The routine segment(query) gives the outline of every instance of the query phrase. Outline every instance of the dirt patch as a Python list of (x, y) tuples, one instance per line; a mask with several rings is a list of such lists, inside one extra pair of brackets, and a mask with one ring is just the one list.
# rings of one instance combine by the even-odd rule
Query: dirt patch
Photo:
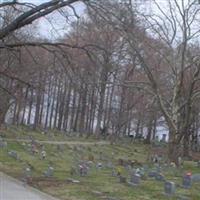
[(29, 185), (40, 188), (53, 187), (59, 187), (67, 184), (67, 182), (63, 180), (59, 180), (54, 178), (50, 178), (41, 177), (37, 178), (32, 178), (32, 179), (29, 183)]

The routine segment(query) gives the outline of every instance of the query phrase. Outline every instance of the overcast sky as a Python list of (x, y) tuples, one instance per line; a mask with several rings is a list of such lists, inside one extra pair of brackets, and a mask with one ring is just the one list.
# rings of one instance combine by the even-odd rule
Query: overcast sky
[[(67, 22), (66, 18), (61, 15), (60, 13), (56, 12), (54, 12), (54, 13), (40, 19), (36, 22), (39, 30), (39, 34), (43, 36), (53, 40), (59, 37), (62, 37), (64, 33), (66, 33), (69, 29), (69, 22)], [(147, 1), (145, 4), (143, 4), (145, 2), (141, 0), (142, 1), (136, 1), (140, 3), (141, 3), (146, 6), (142, 6), (142, 10), (147, 13), (150, 12), (158, 14), (159, 13), (157, 7), (153, 2), (152, 0)], [(84, 13), (84, 5), (80, 3), (75, 3), (74, 6), (79, 16), (82, 16)], [(168, 8), (167, 2), (170, 0), (155, 0), (161, 8), (167, 12)], [(30, 3), (39, 4), (49, 1), (50, 0), (18, 0), (21, 2), (26, 2)], [(73, 13), (71, 9), (61, 9), (63, 10), (63, 14), (68, 16)], [(177, 0), (179, 3), (184, 2), (185, 4), (189, 1), (195, 1), (193, 0)], [(71, 21), (75, 18), (69, 17), (70, 21)], [(1, 1), (7, 1), (5, 0), (0, 0)], [(173, 3), (174, 0), (172, 0)], [(151, 4), (148, 3), (151, 2)]]
[[(69, 29), (69, 22), (67, 22), (66, 18), (59, 13), (58, 12), (54, 12), (54, 13), (49, 15), (46, 17), (39, 19), (37, 22), (39, 30), (39, 33), (43, 36), (41, 37), (46, 37), (53, 40), (59, 37), (62, 37)], [(83, 4), (79, 3), (74, 3), (76, 4), (73, 4), (79, 16), (81, 16), (84, 14), (84, 10), (85, 8)], [(50, 1), (48, 0), (20, 0), (20, 2), (26, 2), (30, 3), (39, 4)], [(67, 14), (67, 12), (69, 16), (70, 12), (71, 12), (72, 15), (71, 9), (62, 9), (64, 14)], [(68, 19), (71, 21), (74, 19), (72, 17)]]

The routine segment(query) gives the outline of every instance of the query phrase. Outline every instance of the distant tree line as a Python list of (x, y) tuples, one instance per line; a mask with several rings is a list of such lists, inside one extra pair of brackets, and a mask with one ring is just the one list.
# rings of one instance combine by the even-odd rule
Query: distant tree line
[[(159, 15), (147, 14), (135, 5), (133, 1), (110, 1), (97, 0), (84, 1), (86, 8), (86, 16), (76, 20), (70, 24), (70, 30), (63, 38), (59, 38), (56, 42), (46, 41), (33, 37), (29, 30), (20, 28), (56, 10), (67, 6), (73, 11), (74, 15), (78, 17), (73, 4), (79, 1), (63, 1), (55, 0), (37, 6), (23, 3), (0, 4), (6, 10), (1, 21), (0, 37), (2, 41), (0, 47), (1, 54), (0, 89), (0, 121), (2, 125), (7, 115), (11, 119), (12, 124), (31, 124), (33, 128), (52, 129), (57, 129), (65, 132), (72, 131), (89, 136), (95, 134), (98, 138), (102, 133), (107, 134), (115, 138), (133, 134), (137, 137), (145, 136), (145, 142), (149, 143), (155, 138), (157, 126), (161, 123), (169, 130), (168, 155), (170, 160), (177, 162), (179, 156), (189, 156), (191, 149), (195, 149), (198, 142), (199, 132), (199, 90), (200, 72), (199, 35), (200, 31), (197, 26), (199, 18), (199, 9), (195, 1), (191, 1), (186, 4), (180, 4), (178, 0), (166, 2), (168, 6), (165, 10), (154, 0)], [(26, 7), (21, 12), (20, 7)]]

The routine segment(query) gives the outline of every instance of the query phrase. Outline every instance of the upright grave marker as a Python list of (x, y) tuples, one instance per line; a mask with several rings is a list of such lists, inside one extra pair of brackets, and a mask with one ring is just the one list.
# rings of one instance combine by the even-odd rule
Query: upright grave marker
[(200, 174), (194, 174), (194, 176), (193, 174), (191, 178), (193, 183), (194, 182), (198, 183), (196, 182), (200, 183)]
[(79, 172), (80, 176), (87, 176), (88, 174), (88, 168), (85, 164), (81, 164), (80, 166), (79, 164)]
[(119, 178), (120, 183), (126, 183), (126, 177), (120, 175)]
[(19, 159), (19, 157), (16, 151), (12, 150), (8, 152), (8, 155), (13, 158), (17, 160)]
[(170, 196), (174, 195), (176, 190), (175, 183), (174, 182), (166, 181), (164, 185), (165, 194)]
[(165, 178), (163, 174), (159, 173), (158, 173), (155, 178), (157, 181), (165, 181)]
[(133, 173), (131, 176), (130, 181), (131, 182), (127, 182), (131, 185), (134, 186), (138, 186), (140, 184), (141, 180), (141, 176), (138, 174)]
[(47, 170), (44, 172), (44, 176), (47, 177), (52, 177), (54, 173), (54, 168), (51, 166), (49, 166)]
[(0, 140), (0, 148), (2, 148), (2, 149), (7, 147), (7, 142), (2, 140)]
[(183, 183), (182, 183), (184, 188), (187, 189), (191, 188), (192, 184), (192, 174), (191, 173), (187, 173), (187, 174), (183, 176)]

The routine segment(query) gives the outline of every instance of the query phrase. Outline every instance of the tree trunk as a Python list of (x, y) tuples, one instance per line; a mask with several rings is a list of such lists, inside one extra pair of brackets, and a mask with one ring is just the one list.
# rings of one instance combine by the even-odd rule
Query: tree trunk
[(191, 155), (190, 157), (190, 137), (188, 133), (185, 133), (183, 141), (183, 157), (189, 159), (190, 159)]
[(26, 111), (27, 101), (29, 89), (29, 87), (27, 87), (26, 90), (25, 95), (23, 108), (23, 112), (21, 122), (21, 124), (26, 124), (25, 119), (25, 115)]
[(108, 63), (107, 61), (105, 67), (104, 65), (101, 73), (100, 81), (102, 81), (101, 85), (100, 86), (100, 92), (99, 94), (100, 98), (98, 107), (97, 120), (96, 130), (95, 133), (96, 131), (96, 136), (99, 137), (101, 124), (103, 115), (104, 105), (105, 96), (106, 88), (106, 84), (108, 77), (108, 71), (107, 67), (108, 69), (107, 63)]
[(87, 90), (87, 84), (82, 90), (81, 108), (79, 126), (80, 136), (82, 136), (85, 131), (85, 116), (86, 112), (87, 100), (87, 92), (88, 88)]
[(175, 166), (179, 166), (178, 157), (182, 156), (181, 155), (181, 145), (178, 143), (174, 141), (175, 142), (169, 142), (168, 145), (168, 157), (170, 162), (173, 162), (177, 165)]
[(145, 140), (145, 144), (150, 144), (151, 143), (151, 139), (153, 126), (153, 122), (150, 118), (148, 125), (147, 136)]
[(34, 91), (33, 93), (33, 88), (31, 88), (31, 94), (29, 102), (29, 108), (28, 117), (27, 124), (30, 124), (31, 122), (31, 115), (32, 111), (33, 99), (33, 95)]
[(177, 165), (175, 166), (179, 166), (178, 157), (182, 157), (182, 146), (180, 142), (181, 141), (179, 137), (179, 140), (178, 137), (180, 133), (175, 132), (171, 130), (169, 132), (168, 152), (168, 158), (170, 162), (173, 162)]

